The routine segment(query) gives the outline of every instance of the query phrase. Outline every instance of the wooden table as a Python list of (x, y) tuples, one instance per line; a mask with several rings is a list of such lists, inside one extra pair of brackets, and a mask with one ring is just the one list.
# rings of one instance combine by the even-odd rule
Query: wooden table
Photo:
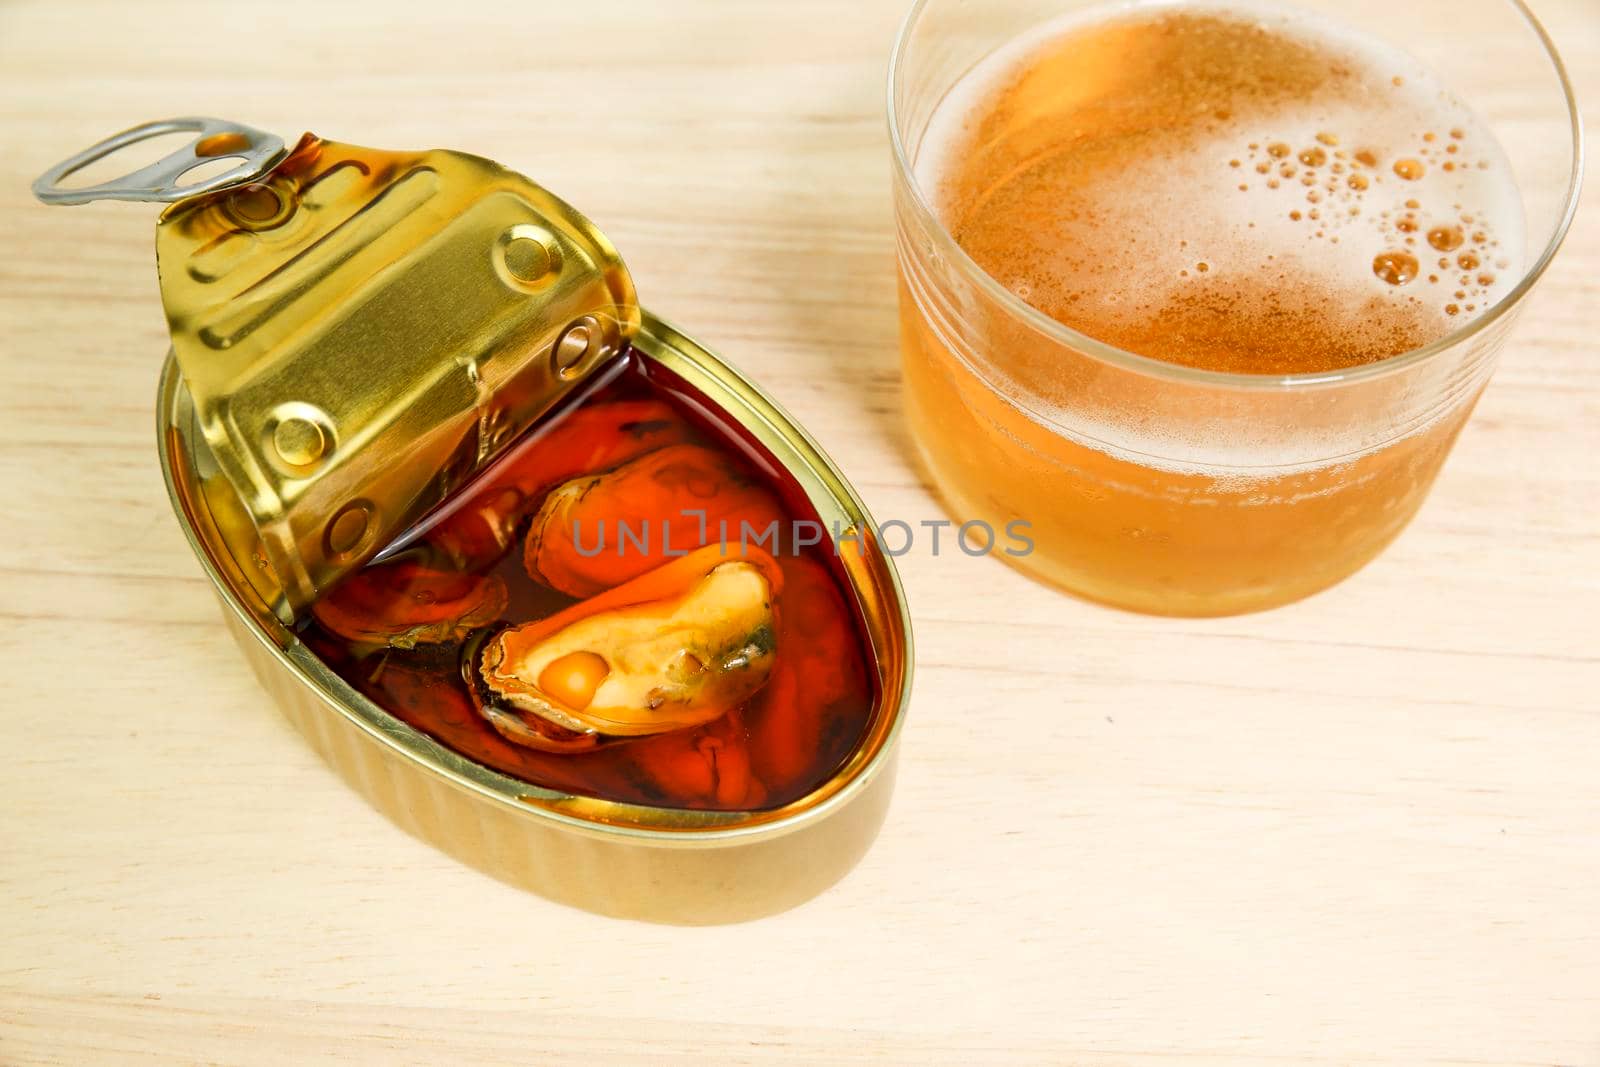
[[(904, 0), (481, 5), (296, 2), (235, 5), (31, 2), (0, 7), (0, 354), (0, 468), (7, 512), (0, 549), (5, 768), (0, 775), (0, 1062), (200, 1061), (284, 1064), (343, 1053), (384, 1062), (909, 1059), (1127, 1064), (1600, 1064), (1600, 351), (1600, 211), (1581, 217), (1420, 519), (1377, 563), (1333, 591), (1278, 612), (1218, 621), (1149, 620), (1049, 593), (994, 561), (913, 553), (900, 561), (920, 639), (917, 687), (894, 808), (875, 848), (844, 883), (796, 911), (744, 926), (683, 930), (608, 920), (549, 904), (459, 866), (390, 825), (325, 769), (269, 705), (222, 630), (210, 591), (169, 512), (157, 469), (151, 407), (165, 338), (144, 205), (44, 209), (26, 191), (32, 176), (92, 139), (145, 118), (200, 112), (380, 146), (446, 145), (490, 155), (537, 176), (595, 217), (622, 249), (649, 304), (743, 365), (822, 439), (882, 519), (941, 515), (910, 462), (898, 394), (882, 70)], [(1591, 102), (1600, 90), (1600, 18), (1592, 0), (1538, 0)]]

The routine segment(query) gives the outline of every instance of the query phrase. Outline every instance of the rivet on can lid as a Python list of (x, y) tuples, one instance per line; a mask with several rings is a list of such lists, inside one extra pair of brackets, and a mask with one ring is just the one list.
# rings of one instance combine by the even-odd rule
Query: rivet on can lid
[(327, 525), (324, 540), (325, 553), (331, 557), (342, 557), (354, 554), (362, 545), (374, 524), (375, 507), (368, 500), (356, 500), (346, 505)]
[(337, 447), (338, 439), (329, 415), (315, 405), (299, 401), (286, 401), (273, 408), (262, 426), (261, 450), (264, 458), (281, 473), (292, 478), (309, 478)]
[(517, 238), (507, 244), (505, 254), (506, 267), (512, 275), (525, 282), (532, 282), (541, 278), (549, 272), (551, 258), (547, 249), (537, 241), (529, 238)]
[(594, 320), (587, 316), (570, 325), (557, 340), (551, 350), (552, 371), (566, 380), (577, 376), (579, 366), (603, 341), (603, 334)]
[(588, 352), (590, 343), (590, 331), (586, 323), (576, 323), (566, 331), (554, 346), (553, 355), (555, 369), (559, 372), (570, 370)]
[(289, 214), (288, 206), (280, 193), (269, 185), (261, 183), (254, 183), (238, 188), (229, 194), (225, 202), (226, 211), (242, 226), (248, 229), (260, 229), (272, 227), (284, 221)]
[(500, 264), (508, 280), (525, 287), (541, 288), (559, 274), (561, 267), (561, 251), (555, 237), (541, 227), (529, 224), (519, 224), (509, 228), (500, 237), (496, 249)]
[(299, 467), (311, 465), (325, 454), (327, 447), (327, 438), (321, 427), (311, 419), (290, 416), (279, 423), (273, 434), (273, 444), (280, 458), (289, 465)]

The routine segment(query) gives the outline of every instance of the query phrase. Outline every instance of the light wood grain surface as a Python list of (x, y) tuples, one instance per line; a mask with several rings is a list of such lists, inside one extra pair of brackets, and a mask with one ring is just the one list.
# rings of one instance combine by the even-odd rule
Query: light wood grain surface
[[(1333, 591), (1281, 611), (1213, 622), (1147, 619), (1080, 603), (1031, 584), (996, 561), (913, 553), (900, 561), (920, 640), (917, 686), (894, 805), (877, 845), (847, 880), (797, 911), (743, 926), (684, 930), (607, 920), (552, 905), (463, 868), (394, 828), (324, 768), (269, 705), (224, 634), (210, 591), (169, 512), (156, 465), (152, 407), (165, 336), (152, 262), (153, 210), (129, 204), (46, 210), (28, 197), (30, 178), (88, 141), (145, 118), (199, 112), (385, 147), (450, 146), (489, 155), (535, 176), (586, 210), (621, 246), (648, 304), (746, 368), (824, 442), (881, 519), (941, 515), (910, 460), (898, 397), (883, 68), (903, 0), (486, 5), (38, 3), (0, 5), (0, 488), (0, 658), (0, 1062), (196, 1061), (277, 1064), (346, 1056), (388, 1062), (640, 1059), (1046, 1061), (1079, 1064), (1600, 1064), (1600, 211), (1581, 217), (1419, 520), (1381, 560)], [(1600, 11), (1593, 0), (1538, 0), (1589, 100), (1600, 99)]]

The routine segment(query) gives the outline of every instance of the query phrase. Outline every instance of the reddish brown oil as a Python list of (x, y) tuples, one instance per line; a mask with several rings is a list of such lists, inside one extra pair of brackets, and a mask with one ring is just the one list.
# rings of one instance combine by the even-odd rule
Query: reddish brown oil
[[(792, 520), (818, 520), (799, 485), (713, 403), (657, 364), (630, 352), (602, 377), (586, 384), (442, 509), (421, 523), (367, 569), (420, 560), (430, 567), (451, 567), (430, 544), (430, 532), (466, 509), (485, 507), (508, 480), (542, 468), (541, 445), (583, 406), (638, 399), (665, 402), (676, 435), (716, 450), (778, 496), (785, 514), (784, 536), (775, 554), (784, 574), (777, 606), (777, 664), (767, 684), (740, 707), (701, 727), (636, 739), (611, 741), (591, 751), (564, 755), (523, 747), (504, 739), (477, 712), (462, 672), (475, 638), (504, 624), (526, 623), (552, 615), (576, 601), (533, 581), (522, 569), (527, 517), (498, 558), (484, 558), (468, 572), (499, 575), (510, 593), (500, 617), (459, 640), (402, 648), (349, 641), (314, 621), (301, 634), (310, 648), (351, 685), (404, 722), (447, 747), (493, 770), (549, 789), (629, 803), (720, 810), (757, 810), (790, 804), (825, 782), (859, 742), (872, 714), (876, 696), (867, 641), (827, 533), (819, 546), (794, 549)], [(675, 501), (661, 519), (677, 520), (679, 511), (696, 501)], [(672, 532), (674, 546), (682, 546), (678, 521)]]

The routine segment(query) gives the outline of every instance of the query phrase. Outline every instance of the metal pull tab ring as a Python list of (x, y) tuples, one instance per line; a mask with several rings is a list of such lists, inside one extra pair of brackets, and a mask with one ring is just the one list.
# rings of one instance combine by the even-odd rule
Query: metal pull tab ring
[[(230, 121), (205, 117), (184, 117), (145, 123), (103, 140), (49, 169), (32, 184), (32, 192), (45, 204), (72, 205), (107, 199), (168, 203), (237, 185), (264, 176), (286, 153), (282, 138)], [(197, 136), (189, 145), (153, 163), (114, 180), (83, 188), (61, 188), (59, 183), (72, 174), (131, 145), (163, 134), (192, 132)], [(183, 175), (205, 163), (233, 157), (241, 162), (219, 174), (188, 184), (178, 184)]]

